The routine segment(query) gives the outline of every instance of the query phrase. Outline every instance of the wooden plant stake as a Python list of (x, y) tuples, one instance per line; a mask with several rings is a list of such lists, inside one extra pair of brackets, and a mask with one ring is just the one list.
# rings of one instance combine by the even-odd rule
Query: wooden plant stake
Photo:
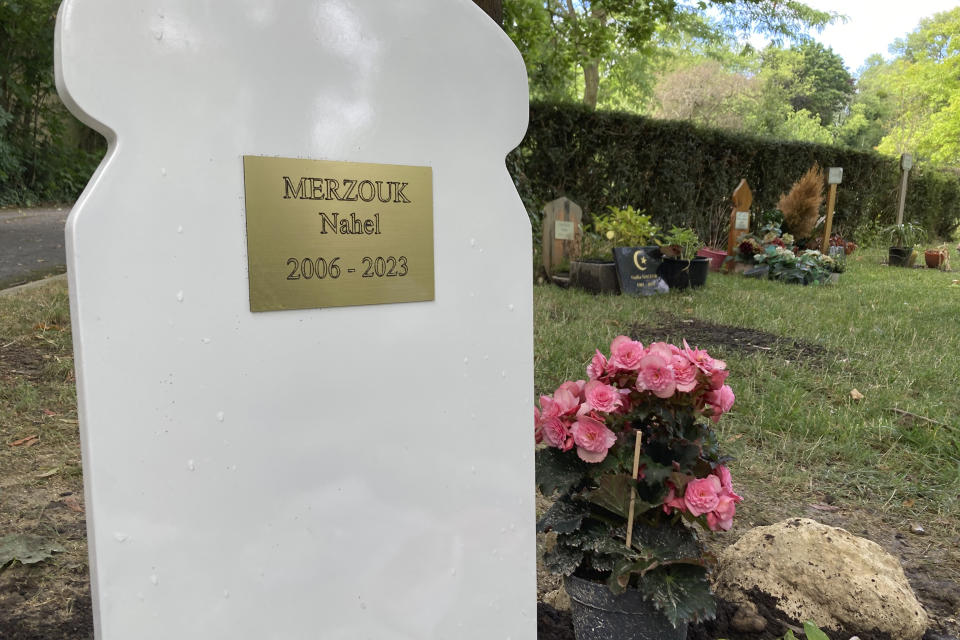
[[(631, 490), (631, 497), (628, 512), (628, 519), (626, 539), (626, 547), (631, 549), (633, 527), (635, 506), (637, 496), (636, 487), (632, 485)], [(641, 451), (642, 437), (642, 432), (636, 429), (636, 434), (632, 478), (636, 481), (639, 470), (639, 459)]]

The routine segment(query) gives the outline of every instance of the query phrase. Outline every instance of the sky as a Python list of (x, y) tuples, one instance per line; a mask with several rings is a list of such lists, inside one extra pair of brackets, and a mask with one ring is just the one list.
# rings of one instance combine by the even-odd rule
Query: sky
[(805, 0), (805, 4), (820, 10), (828, 10), (847, 15), (850, 19), (844, 24), (837, 24), (826, 27), (821, 34), (814, 34), (815, 38), (841, 56), (850, 72), (855, 74), (869, 55), (879, 53), (889, 60), (888, 46), (897, 38), (901, 38), (915, 29), (921, 19), (960, 6), (960, 0), (824, 0)]

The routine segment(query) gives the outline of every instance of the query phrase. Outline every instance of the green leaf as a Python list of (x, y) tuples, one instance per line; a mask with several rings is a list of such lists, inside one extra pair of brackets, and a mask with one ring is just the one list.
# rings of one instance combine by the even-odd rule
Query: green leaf
[(788, 630), (783, 639), (784, 640), (797, 640), (795, 636), (792, 631), (793, 630)]
[(805, 621), (803, 624), (804, 632), (807, 640), (830, 640), (828, 636), (822, 631), (811, 621)]
[(580, 504), (564, 499), (560, 499), (553, 504), (537, 523), (537, 531), (543, 533), (550, 531), (555, 531), (562, 534), (573, 532), (580, 528), (583, 518), (589, 515), (589, 509), (586, 505)]
[(639, 526), (634, 528), (632, 544), (646, 554), (656, 558), (660, 563), (679, 562), (687, 562), (693, 559), (698, 559), (701, 555), (701, 550), (694, 531), (680, 523), (655, 527)]
[[(628, 514), (632, 488), (636, 487), (636, 481), (628, 475), (616, 475), (614, 476), (605, 476), (600, 479), (599, 487), (589, 493), (588, 498), (591, 502), (625, 518)], [(656, 506), (638, 498), (635, 502), (635, 514), (641, 513)]]
[(16, 561), (24, 565), (38, 563), (48, 559), (55, 553), (66, 551), (62, 546), (56, 543), (47, 541), (38, 536), (23, 534), (12, 534), (0, 538), (0, 568), (4, 568)]
[(579, 483), (586, 475), (585, 463), (574, 454), (550, 447), (538, 450), (535, 455), (535, 473), (537, 486), (545, 497), (549, 497), (557, 491), (564, 493)]
[(549, 571), (553, 573), (568, 576), (574, 572), (583, 560), (584, 552), (579, 549), (558, 543), (554, 548), (544, 554), (544, 564)]
[(662, 611), (675, 627), (680, 623), (692, 620), (712, 619), (716, 612), (716, 606), (704, 568), (690, 565), (675, 565), (646, 573), (638, 585), (645, 598), (651, 601), (658, 610)]

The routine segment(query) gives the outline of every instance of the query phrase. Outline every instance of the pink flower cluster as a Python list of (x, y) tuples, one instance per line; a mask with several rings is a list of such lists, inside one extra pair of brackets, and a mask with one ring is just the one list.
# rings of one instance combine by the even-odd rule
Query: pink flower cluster
[(736, 506), (743, 498), (733, 491), (731, 475), (728, 469), (722, 465), (717, 465), (706, 478), (694, 479), (687, 483), (682, 497), (677, 495), (676, 487), (671, 481), (667, 481), (668, 493), (663, 505), (664, 512), (668, 514), (675, 509), (697, 517), (706, 514), (707, 526), (713, 531), (722, 530), (726, 531), (731, 528)]
[(660, 342), (652, 344), (645, 348), (641, 343), (620, 335), (611, 343), (611, 354), (608, 359), (598, 350), (587, 369), (590, 378), (613, 383), (622, 388), (633, 386), (639, 391), (663, 399), (673, 398), (679, 394), (686, 394), (688, 399), (693, 401), (699, 411), (708, 414), (716, 422), (722, 414), (730, 410), (734, 401), (734, 395), (730, 387), (724, 384), (729, 373), (724, 361), (712, 358), (705, 350), (693, 349), (684, 340), (682, 349), (674, 345)]
[(647, 346), (624, 335), (613, 339), (609, 358), (598, 350), (587, 368), (588, 381), (568, 381), (561, 385), (552, 396), (541, 396), (539, 409), (535, 409), (535, 432), (537, 440), (566, 451), (576, 447), (578, 456), (588, 462), (601, 462), (616, 441), (616, 435), (605, 425), (605, 414), (628, 414), (632, 408), (651, 401), (660, 402), (666, 401), (692, 405), (697, 413), (708, 415), (716, 422), (722, 414), (730, 410), (735, 398), (730, 386), (724, 384), (728, 374), (725, 362), (712, 358), (705, 350), (693, 349), (684, 341), (682, 349), (674, 345), (658, 342)]

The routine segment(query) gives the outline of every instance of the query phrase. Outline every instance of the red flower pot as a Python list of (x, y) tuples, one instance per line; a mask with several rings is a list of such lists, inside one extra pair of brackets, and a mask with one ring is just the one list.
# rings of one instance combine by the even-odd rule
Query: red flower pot
[(724, 260), (727, 258), (728, 254), (724, 251), (712, 248), (704, 247), (697, 251), (697, 256), (709, 258), (710, 262), (710, 269), (714, 271), (720, 271)]

